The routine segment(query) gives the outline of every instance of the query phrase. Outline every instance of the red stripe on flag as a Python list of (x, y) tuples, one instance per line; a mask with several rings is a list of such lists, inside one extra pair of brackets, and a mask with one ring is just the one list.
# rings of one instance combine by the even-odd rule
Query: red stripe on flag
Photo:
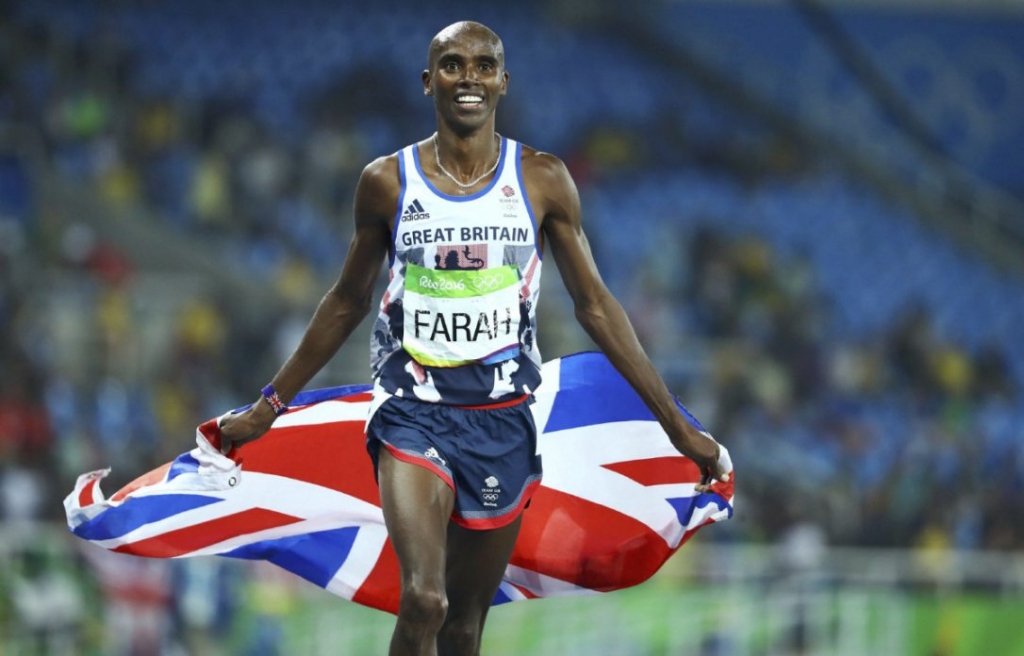
[(730, 472), (728, 481), (724, 483), (716, 480), (711, 483), (711, 491), (716, 493), (723, 497), (726, 500), (730, 500), (734, 497), (735, 483), (735, 472)]
[(398, 612), (400, 593), (400, 568), (396, 553), (389, 538), (387, 538), (377, 562), (368, 577), (352, 597), (353, 602), (395, 614)]
[(234, 537), (245, 535), (272, 528), (292, 524), (303, 520), (297, 517), (261, 508), (253, 508), (239, 513), (197, 524), (118, 547), (112, 551), (157, 558), (168, 558), (180, 556)]
[(519, 585), (513, 584), (509, 584), (514, 588), (524, 595), (526, 599), (534, 599), (539, 597), (537, 595), (528, 589)]
[[(380, 505), (377, 485), (371, 461), (365, 447), (364, 421), (343, 421), (332, 423), (273, 428), (267, 438), (256, 440), (240, 448), (237, 460), (243, 463), (243, 471), (267, 473), (303, 481), (341, 492), (375, 505)], [(369, 400), (369, 394), (360, 394), (355, 400)]]
[(525, 512), (522, 526), (510, 563), (525, 569), (544, 573), (557, 579), (597, 591), (610, 591), (638, 584), (646, 580), (656, 572), (672, 552), (664, 539), (640, 521), (607, 507), (564, 492), (541, 486), (534, 496), (530, 506)]
[(93, 490), (99, 479), (92, 479), (80, 491), (78, 502), (79, 507), (85, 507), (93, 503)]
[(537, 252), (535, 251), (528, 264), (528, 270), (523, 282), (521, 293), (521, 297), (526, 300), (530, 295), (530, 286), (539, 260)]
[(666, 484), (695, 483), (700, 482), (701, 474), (699, 468), (694, 462), (681, 456), (668, 456), (645, 459), (626, 461), (602, 465), (603, 467), (627, 477), (642, 485), (647, 486)]
[[(222, 451), (221, 437), (221, 433), (219, 425), (219, 418), (212, 418), (201, 424), (197, 429), (215, 449)], [(229, 450), (228, 456), (231, 457), (231, 453)], [(235, 451), (234, 446), (230, 451)]]
[(109, 500), (114, 502), (121, 501), (131, 493), (141, 488), (156, 484), (162, 482), (173, 463), (165, 463), (165, 464), (140, 476), (116, 492)]

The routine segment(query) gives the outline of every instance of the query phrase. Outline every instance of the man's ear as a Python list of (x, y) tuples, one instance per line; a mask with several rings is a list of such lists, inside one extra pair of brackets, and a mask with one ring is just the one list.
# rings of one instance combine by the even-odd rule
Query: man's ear
[(424, 70), (421, 76), (424, 88), (423, 90), (424, 94), (428, 96), (432, 95), (431, 80), (431, 76), (429, 70)]

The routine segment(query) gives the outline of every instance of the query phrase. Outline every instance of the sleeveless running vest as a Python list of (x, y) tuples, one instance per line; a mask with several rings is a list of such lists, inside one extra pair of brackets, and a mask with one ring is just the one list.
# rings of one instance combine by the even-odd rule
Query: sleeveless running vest
[(536, 345), (536, 310), (541, 274), (541, 256), (537, 248), (536, 224), (522, 183), (520, 143), (501, 137), (499, 164), (491, 181), (482, 189), (465, 197), (443, 194), (424, 176), (415, 144), (402, 149), (398, 154), (402, 190), (393, 230), (388, 285), (371, 335), (371, 365), (377, 389), (388, 394), (430, 402), (459, 405), (488, 405), (533, 392), (540, 383), (540, 355)]

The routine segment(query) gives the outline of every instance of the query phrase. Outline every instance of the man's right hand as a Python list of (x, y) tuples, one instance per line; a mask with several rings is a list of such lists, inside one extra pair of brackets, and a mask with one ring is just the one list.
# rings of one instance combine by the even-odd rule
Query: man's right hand
[[(731, 457), (727, 449), (716, 441), (716, 455), (713, 460), (706, 464), (702, 469), (702, 476), (701, 480), (695, 487), (696, 491), (700, 493), (712, 491), (713, 484), (717, 482), (727, 483), (730, 479), (733, 468)], [(713, 440), (709, 433), (703, 433), (709, 439)]]
[(240, 447), (263, 436), (270, 428), (276, 418), (275, 414), (266, 401), (261, 397), (248, 409), (240, 413), (227, 415), (221, 418), (219, 425), (221, 433), (221, 452), (226, 454), (234, 447)]

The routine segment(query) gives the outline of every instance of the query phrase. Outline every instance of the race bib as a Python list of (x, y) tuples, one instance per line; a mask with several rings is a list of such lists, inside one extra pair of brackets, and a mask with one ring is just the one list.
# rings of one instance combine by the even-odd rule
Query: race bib
[(481, 270), (439, 270), (429, 269), (409, 263), (405, 272), (403, 348), (420, 364), (436, 367), (454, 367), (476, 362), (489, 364), (514, 358), (519, 353), (520, 285), (517, 267), (511, 265)]

